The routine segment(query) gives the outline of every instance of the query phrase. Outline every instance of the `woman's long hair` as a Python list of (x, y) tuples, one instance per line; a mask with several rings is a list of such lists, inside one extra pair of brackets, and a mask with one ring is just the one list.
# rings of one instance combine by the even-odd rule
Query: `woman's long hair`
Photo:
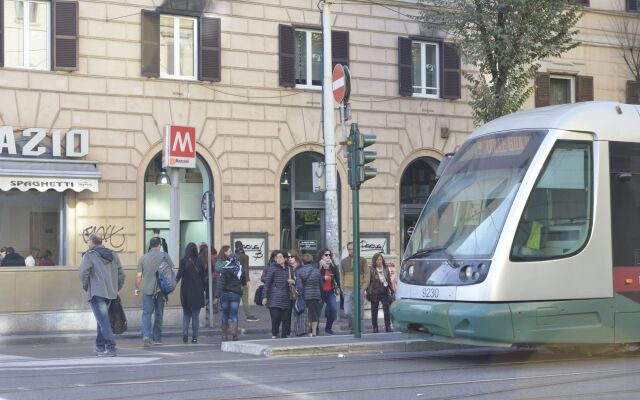
[(188, 243), (185, 249), (185, 258), (188, 258), (193, 260), (194, 261), (199, 258), (198, 257), (198, 248), (196, 244), (192, 242)]
[(221, 261), (227, 261), (227, 256), (226, 254), (227, 250), (231, 249), (231, 246), (227, 245), (225, 245), (221, 247), (218, 257)]
[(386, 263), (382, 254), (383, 253), (377, 253), (373, 255), (372, 260), (372, 267), (375, 268), (376, 268), (377, 259), (382, 259), (383, 270), (387, 268)]
[(320, 267), (320, 262), (322, 259), (324, 253), (328, 252), (331, 254), (330, 261), (331, 265), (334, 265), (333, 259), (333, 255), (332, 251), (328, 248), (325, 247), (318, 252), (316, 254), (316, 262)]

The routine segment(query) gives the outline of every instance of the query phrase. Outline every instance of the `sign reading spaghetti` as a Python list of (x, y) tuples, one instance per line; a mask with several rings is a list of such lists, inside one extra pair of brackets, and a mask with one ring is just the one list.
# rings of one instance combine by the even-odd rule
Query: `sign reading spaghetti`
[(165, 145), (163, 151), (163, 167), (182, 168), (196, 168), (196, 144), (195, 127), (190, 127), (171, 125), (167, 125), (165, 133)]

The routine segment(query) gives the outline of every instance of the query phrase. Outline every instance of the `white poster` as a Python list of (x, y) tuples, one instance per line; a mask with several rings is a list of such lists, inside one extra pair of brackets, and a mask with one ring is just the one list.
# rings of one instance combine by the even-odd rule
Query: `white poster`
[(374, 254), (378, 253), (389, 254), (389, 233), (386, 233), (362, 233), (360, 239), (360, 256), (370, 259)]
[(245, 254), (249, 257), (249, 267), (257, 267), (261, 268), (265, 267), (268, 259), (267, 251), (268, 251), (267, 235), (260, 233), (231, 233), (231, 241), (232, 249), (236, 248), (234, 244), (238, 241), (242, 242)]

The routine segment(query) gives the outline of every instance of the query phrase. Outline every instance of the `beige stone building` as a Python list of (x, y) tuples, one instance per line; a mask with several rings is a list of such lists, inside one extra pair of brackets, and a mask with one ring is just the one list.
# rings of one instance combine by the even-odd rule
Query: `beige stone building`
[[(270, 250), (281, 247), (315, 251), (324, 245), (324, 205), (322, 192), (313, 192), (312, 163), (322, 161), (321, 58), (320, 13), (314, 0), (203, 0), (154, 2), (146, 0), (80, 1), (0, 0), (0, 246), (10, 246), (25, 258), (33, 248), (50, 251), (55, 267), (5, 268), (0, 283), (0, 316), (7, 323), (38, 311), (37, 321), (46, 320), (50, 327), (70, 329), (93, 325), (83, 312), (84, 323), (61, 316), (87, 309), (73, 273), (86, 247), (82, 239), (93, 231), (103, 235), (107, 246), (117, 250), (129, 273), (124, 301), (135, 308), (132, 293), (133, 271), (151, 235), (169, 235), (169, 185), (163, 185), (162, 149), (167, 125), (195, 127), (195, 144), (196, 168), (178, 171), (180, 199), (180, 250), (189, 242), (206, 242), (207, 224), (201, 216), (201, 196), (211, 189), (215, 202), (211, 226), (215, 248), (242, 238), (258, 270)], [(434, 172), (445, 153), (454, 151), (474, 128), (464, 82), (460, 82), (461, 61), (444, 38), (434, 37), (410, 17), (419, 13), (413, 0), (354, 1), (333, 3), (333, 59), (349, 65), (352, 81), (351, 116), (363, 132), (377, 134), (377, 177), (365, 183), (361, 191), (361, 229), (372, 248), (400, 255), (434, 182)], [(581, 45), (561, 58), (546, 61), (536, 82), (541, 88), (525, 107), (591, 99), (625, 101), (630, 74), (614, 41), (616, 19), (638, 19), (638, 1), (591, 0), (579, 25)], [(340, 242), (345, 246), (351, 235), (351, 203), (343, 153), (338, 153)], [(22, 319), (4, 331), (36, 329), (43, 324)], [(52, 281), (66, 289), (57, 294), (40, 295)], [(337, 139), (343, 135), (339, 125), (335, 125)]]

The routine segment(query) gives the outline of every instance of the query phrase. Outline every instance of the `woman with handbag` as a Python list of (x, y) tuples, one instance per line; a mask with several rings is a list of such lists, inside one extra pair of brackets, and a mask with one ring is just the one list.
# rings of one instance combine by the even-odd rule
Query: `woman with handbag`
[[(311, 328), (310, 336), (316, 336), (318, 331), (318, 324), (320, 312), (321, 291), (322, 287), (322, 280), (319, 269), (313, 265), (313, 257), (309, 254), (302, 254), (302, 266), (296, 269), (296, 288), (298, 293), (304, 300), (306, 308), (306, 313), (310, 322)], [(304, 329), (298, 329), (299, 336), (305, 333), (306, 329), (306, 323)], [(301, 315), (305, 315), (304, 311)], [(298, 328), (297, 323), (295, 328)]]
[(371, 312), (373, 333), (378, 333), (378, 314), (379, 304), (381, 301), (383, 309), (385, 326), (385, 332), (392, 332), (391, 328), (389, 307), (394, 298), (394, 294), (391, 285), (391, 280), (390, 271), (385, 262), (381, 253), (377, 253), (372, 257), (372, 262), (365, 287), (365, 298), (371, 302)]
[(195, 243), (189, 242), (185, 249), (185, 255), (179, 264), (179, 269), (176, 278), (177, 282), (182, 281), (180, 292), (180, 297), (183, 310), (183, 321), (182, 325), (183, 333), (183, 343), (187, 343), (188, 339), (189, 324), (191, 321), (192, 327), (192, 343), (197, 343), (199, 327), (199, 314), (201, 309), (205, 303), (204, 299), (206, 274), (205, 267), (198, 256), (198, 248)]
[(277, 338), (280, 332), (280, 327), (282, 324), (282, 329), (280, 337), (287, 338), (287, 332), (285, 328), (287, 325), (287, 321), (291, 316), (290, 306), (291, 302), (290, 295), (290, 285), (295, 282), (289, 276), (289, 269), (286, 262), (287, 252), (282, 250), (278, 250), (275, 256), (274, 263), (270, 264), (265, 277), (264, 286), (264, 293), (263, 304), (269, 308), (272, 324), (272, 339)]
[(298, 295), (296, 289), (295, 283), (296, 279), (295, 274), (295, 270), (299, 264), (299, 258), (294, 250), (286, 251), (287, 255), (286, 263), (289, 276), (289, 281), (293, 280), (293, 283), (289, 283), (290, 305), (289, 311), (290, 313), (288, 320), (283, 321), (283, 329), (286, 333), (286, 337), (291, 335), (291, 323), (295, 314), (293, 313), (294, 308)]

